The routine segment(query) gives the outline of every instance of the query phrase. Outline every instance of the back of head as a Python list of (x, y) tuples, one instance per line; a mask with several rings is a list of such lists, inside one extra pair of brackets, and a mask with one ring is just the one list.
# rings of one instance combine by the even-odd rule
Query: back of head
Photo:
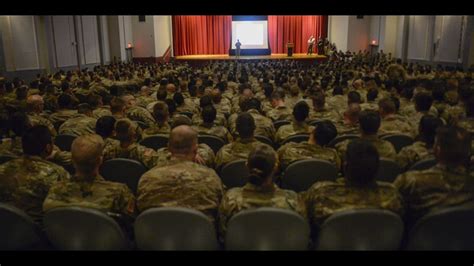
[(436, 139), (434, 146), (434, 153), (438, 161), (445, 164), (450, 166), (454, 166), (465, 165), (469, 160), (470, 155), (471, 151), (471, 137), (468, 131), (463, 128), (456, 126), (442, 126), (437, 129)]
[(239, 134), (240, 138), (248, 138), (253, 137), (256, 127), (254, 118), (248, 113), (243, 112), (239, 114), (236, 120), (236, 129)]
[(206, 106), (211, 105), (213, 105), (212, 98), (210, 95), (205, 95), (200, 98), (200, 107), (203, 108)]
[(185, 116), (178, 116), (173, 119), (173, 122), (171, 126), (171, 129), (173, 129), (179, 126), (183, 125), (192, 126), (192, 121), (189, 117)]
[(421, 92), (415, 95), (415, 106), (417, 111), (421, 112), (425, 112), (429, 111), (433, 102), (433, 99), (430, 93), (425, 92)]
[(442, 102), (444, 99), (445, 91), (446, 91), (444, 87), (442, 86), (435, 86), (432, 91), (432, 93), (433, 99), (439, 102)]
[(343, 88), (340, 86), (336, 86), (333, 90), (333, 96), (339, 95), (343, 95)]
[(365, 134), (370, 135), (376, 135), (379, 128), (381, 123), (381, 119), (379, 113), (374, 111), (366, 110), (365, 110), (360, 113), (359, 118), (359, 122), (361, 131)]
[(116, 134), (116, 138), (121, 142), (129, 142), (133, 141), (136, 131), (132, 124), (132, 121), (128, 119), (121, 119), (117, 121), (116, 120), (115, 128)]
[(335, 126), (331, 121), (325, 120), (323, 121), (318, 123), (313, 132), (314, 137), (315, 135), (315, 140), (317, 144), (321, 146), (325, 146), (331, 142), (337, 135), (337, 130)]
[(249, 99), (245, 99), (240, 105), (241, 110), (244, 112), (248, 111), (252, 109), (259, 111), (261, 110), (261, 104), (259, 100), (255, 98), (251, 98)]
[(294, 118), (297, 122), (303, 122), (308, 118), (309, 114), (309, 108), (308, 104), (304, 101), (300, 101), (294, 106), (293, 110), (293, 114)]
[(353, 103), (349, 104), (347, 109), (344, 113), (344, 116), (348, 118), (351, 122), (355, 123), (358, 122), (361, 109), (360, 105), (357, 103)]
[(77, 110), (79, 114), (91, 115), (92, 114), (92, 110), (91, 106), (87, 103), (82, 103), (77, 106)]
[(316, 90), (313, 94), (312, 97), (313, 105), (317, 107), (322, 108), (325, 106), (325, 96), (324, 92), (320, 90)]
[(247, 162), (247, 166), (249, 170), (249, 176), (248, 181), (253, 184), (259, 186), (265, 183), (269, 179), (271, 179), (274, 172), (277, 159), (276, 152), (270, 147), (266, 145), (259, 144), (250, 152), (248, 158)]
[(271, 95), (271, 100), (280, 101), (284, 101), (285, 95), (284, 91), (282, 90), (278, 89), (274, 91), (273, 92)]
[(168, 118), (169, 117), (168, 106), (165, 102), (159, 101), (153, 107), (153, 115), (155, 119), (158, 123), (164, 123)]
[(102, 116), (98, 120), (97, 119), (95, 132), (103, 138), (107, 138), (112, 136), (115, 129), (115, 127), (116, 119), (112, 116)]
[(201, 113), (202, 117), (204, 123), (213, 123), (216, 118), (217, 112), (215, 108), (211, 105), (208, 105), (203, 108)]
[(167, 104), (168, 108), (168, 113), (171, 115), (175, 113), (177, 108), (176, 105), (176, 103), (171, 99), (166, 99), (165, 102)]
[(22, 145), (23, 151), (25, 155), (36, 156), (40, 156), (44, 155), (47, 150), (48, 145), (52, 146), (52, 138), (51, 134), (49, 130), (46, 126), (39, 125), (30, 128), (26, 130), (22, 137)]
[(27, 105), (28, 111), (32, 112), (33, 111), (42, 111), (42, 108), (44, 104), (43, 97), (39, 95), (30, 95), (27, 99)]
[(438, 118), (434, 116), (430, 115), (425, 115), (421, 118), (419, 126), (419, 133), (428, 146), (428, 147), (432, 147), (434, 143), (435, 138), (437, 129), (443, 125), (443, 122)]
[(98, 135), (94, 134), (90, 134), (77, 137), (73, 142), (71, 148), (71, 152), (73, 164), (77, 172), (81, 173), (80, 177), (89, 178), (85, 181), (94, 181), (96, 173), (94, 173), (98, 168), (102, 162), (102, 157), (104, 146), (104, 142), (102, 138)]
[(185, 125), (180, 125), (180, 126), (173, 128), (171, 131), (168, 143), (168, 147), (170, 152), (174, 155), (186, 155), (184, 156), (190, 155), (194, 152), (196, 152), (197, 146), (197, 132), (189, 126)]
[(357, 186), (369, 186), (375, 184), (375, 178), (379, 165), (379, 155), (377, 150), (374, 145), (370, 142), (366, 140), (360, 139), (355, 139), (348, 144), (347, 149), (345, 156), (345, 174), (346, 178), (350, 184)]
[(88, 95), (87, 100), (88, 104), (90, 105), (92, 109), (95, 109), (101, 105), (102, 101), (102, 97), (100, 95), (93, 93), (92, 93)]
[(178, 106), (180, 106), (184, 104), (184, 98), (182, 94), (178, 92), (179, 93), (176, 93), (173, 95), (173, 99), (177, 105)]
[(126, 106), (126, 104), (124, 100), (122, 98), (118, 97), (113, 97), (110, 103), (111, 111), (113, 114), (118, 113), (123, 111)]
[(388, 114), (392, 114), (396, 113), (396, 107), (394, 101), (390, 98), (383, 98), (378, 102), (379, 110), (382, 112), (380, 113)]
[(367, 93), (367, 100), (370, 101), (375, 101), (375, 100), (378, 96), (378, 90), (375, 88), (370, 89)]
[(361, 97), (359, 93), (355, 91), (350, 91), (347, 96), (348, 102), (348, 104), (355, 103), (361, 103)]

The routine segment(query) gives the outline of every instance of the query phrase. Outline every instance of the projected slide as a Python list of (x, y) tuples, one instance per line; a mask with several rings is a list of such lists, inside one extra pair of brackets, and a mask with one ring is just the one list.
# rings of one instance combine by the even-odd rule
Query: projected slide
[(232, 21), (232, 49), (236, 49), (235, 44), (239, 38), (241, 45), (241, 49), (268, 49), (268, 28), (267, 21)]

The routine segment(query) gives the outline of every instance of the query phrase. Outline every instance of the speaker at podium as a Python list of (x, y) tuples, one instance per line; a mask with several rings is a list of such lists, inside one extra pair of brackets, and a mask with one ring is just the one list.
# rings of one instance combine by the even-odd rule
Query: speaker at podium
[(287, 53), (288, 57), (290, 57), (294, 54), (293, 53), (294, 44), (290, 42), (288, 42), (287, 45)]

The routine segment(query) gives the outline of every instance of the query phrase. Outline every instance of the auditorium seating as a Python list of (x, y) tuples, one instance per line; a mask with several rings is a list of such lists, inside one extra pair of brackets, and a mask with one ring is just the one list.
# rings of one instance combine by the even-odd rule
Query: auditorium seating
[(207, 144), (214, 152), (215, 153), (217, 153), (221, 147), (222, 148), (225, 144), (225, 141), (221, 138), (216, 136), (204, 134), (199, 134), (198, 137), (198, 142), (201, 143)]
[(298, 192), (304, 191), (310, 188), (315, 182), (320, 181), (335, 181), (337, 176), (338, 170), (335, 165), (327, 161), (315, 159), (306, 159), (302, 160), (299, 160), (292, 163), (285, 169), (284, 174), (282, 178), (281, 183), (282, 188), (292, 190)]
[(274, 121), (273, 124), (275, 128), (275, 130), (279, 131), (278, 130), (279, 128), (284, 125), (288, 125), (292, 123), (291, 122), (286, 120), (276, 120), (278, 121)]
[(133, 121), (136, 122), (138, 124), (141, 129), (147, 129), (148, 127), (149, 126), (145, 123), (141, 121)]
[(140, 141), (140, 144), (146, 147), (156, 150), (163, 148), (168, 146), (168, 142), (169, 138), (168, 136), (156, 135), (152, 136), (147, 137)]
[(173, 207), (166, 207), (164, 208), (155, 208), (149, 209), (140, 214), (137, 218), (134, 225), (135, 235), (138, 249), (143, 250), (216, 250), (218, 247), (217, 237), (214, 226), (209, 219), (202, 213), (192, 209)]
[(61, 134), (59, 135), (57, 135), (54, 141), (54, 144), (59, 147), (60, 150), (65, 151), (71, 151), (71, 147), (72, 143), (76, 137), (71, 135)]
[(255, 138), (259, 141), (270, 146), (274, 148), (276, 148), (276, 145), (272, 140), (265, 136), (259, 135), (255, 135)]
[(240, 187), (244, 186), (247, 181), (247, 176), (249, 175), (249, 171), (246, 165), (246, 160), (241, 159), (230, 162), (223, 166), (220, 172), (220, 176), (224, 185), (225, 185), (227, 189), (235, 187)]
[(390, 134), (379, 137), (383, 140), (389, 141), (394, 147), (397, 153), (404, 147), (407, 146), (411, 145), (414, 141), (410, 136), (402, 134)]
[(0, 219), (1, 223), (0, 230), (0, 250), (23, 250), (38, 249), (44, 243), (41, 231), (31, 218), (23, 211), (9, 204), (0, 203)]
[(417, 170), (419, 171), (428, 169), (436, 165), (437, 163), (436, 159), (433, 157), (431, 157), (417, 162), (409, 168), (409, 171)]
[(178, 114), (184, 115), (191, 119), (192, 119), (193, 115), (193, 113), (191, 112), (181, 112)]
[(399, 165), (398, 164), (398, 163), (393, 160), (386, 158), (380, 158), (380, 162), (378, 170), (376, 176), (376, 180), (379, 181), (390, 182), (390, 183), (394, 181), (398, 175), (400, 175), (403, 171)]
[(100, 173), (106, 180), (111, 181), (122, 183), (127, 185), (133, 193), (136, 193), (139, 181), (141, 177), (148, 169), (141, 163), (137, 161), (129, 159), (121, 158), (116, 158), (114, 159), (108, 160), (101, 165)]
[(334, 139), (328, 144), (328, 147), (334, 148), (337, 144), (344, 141), (348, 139), (356, 139), (361, 137), (359, 135), (351, 134), (343, 134), (345, 135), (340, 135), (338, 136)]
[(283, 145), (290, 142), (298, 142), (296, 143), (308, 141), (309, 137), (309, 134), (296, 134), (298, 135), (293, 135), (286, 138), (286, 139), (282, 141), (281, 145)]

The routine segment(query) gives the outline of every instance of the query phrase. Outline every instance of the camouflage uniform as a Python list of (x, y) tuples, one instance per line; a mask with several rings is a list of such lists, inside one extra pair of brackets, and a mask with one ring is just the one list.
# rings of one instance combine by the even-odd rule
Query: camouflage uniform
[(94, 110), (93, 111), (93, 117), (97, 119), (98, 119), (104, 116), (112, 116), (112, 114), (110, 110), (110, 108), (111, 107), (103, 106), (98, 108)]
[(238, 138), (238, 139), (231, 143), (225, 145), (220, 149), (216, 155), (216, 159), (215, 161), (216, 165), (216, 169), (220, 170), (220, 168), (226, 164), (236, 160), (243, 159), (247, 160), (250, 152), (258, 145), (262, 145), (262, 143), (254, 138), (250, 139), (242, 139)]
[[(220, 113), (217, 113), (214, 123), (217, 126), (222, 126), (226, 127), (227, 125), (227, 120), (224, 114)], [(192, 124), (197, 126), (203, 123), (203, 120), (200, 114), (194, 114), (192, 118)]]
[(360, 107), (362, 111), (367, 110), (374, 111), (378, 111), (379, 107), (378, 108), (378, 103), (374, 102), (366, 102), (368, 103), (364, 103), (360, 104)]
[(410, 145), (402, 148), (395, 158), (397, 162), (403, 169), (407, 169), (417, 162), (428, 158), (433, 156), (432, 148), (428, 149), (426, 143), (421, 141), (417, 141)]
[[(460, 120), (457, 124), (458, 126), (463, 128), (467, 130), (471, 135), (472, 136), (474, 136), (474, 117), (467, 117), (465, 118)], [(474, 138), (472, 138), (471, 141), (471, 153), (474, 153)]]
[(331, 148), (323, 147), (317, 144), (310, 144), (307, 142), (296, 143), (294, 142), (290, 142), (278, 148), (278, 157), (280, 161), (281, 170), (283, 171), (285, 169), (293, 162), (304, 159), (316, 159), (328, 161), (334, 164), (338, 170), (341, 168), (341, 160), (336, 150)]
[(266, 116), (274, 121), (283, 120), (291, 120), (293, 116), (292, 115), (292, 110), (288, 108), (288, 107), (284, 105), (285, 106), (279, 106), (270, 110), (266, 113)]
[(148, 112), (145, 108), (138, 106), (134, 106), (129, 109), (126, 112), (127, 117), (131, 120), (144, 122), (148, 127), (152, 127), (156, 123), (155, 120), (149, 111)]
[[(213, 150), (206, 144), (202, 143), (201, 143), (199, 144), (198, 145), (197, 153), (204, 161), (206, 166), (210, 168), (214, 168), (215, 155)], [(167, 147), (162, 148), (158, 149), (157, 153), (157, 157), (156, 166), (159, 167), (167, 165), (170, 160), (171, 160), (172, 156)]]
[[(254, 118), (256, 127), (254, 134), (257, 135), (261, 135), (273, 140), (275, 139), (275, 129), (272, 120), (260, 114), (257, 110), (253, 109), (252, 109), (247, 112)], [(229, 128), (231, 132), (234, 136), (238, 136), (238, 133), (236, 129), (236, 122), (238, 115), (239, 114), (234, 114), (229, 117)]]
[(294, 135), (301, 134), (309, 134), (314, 130), (314, 126), (309, 126), (306, 122), (302, 122), (292, 121), (292, 123), (288, 125), (284, 125), (279, 128), (275, 136), (275, 139), (277, 143), (281, 143), (283, 141), (287, 138)]
[(30, 122), (32, 126), (42, 125), (47, 127), (49, 130), (52, 136), (55, 137), (57, 134), (57, 132), (52, 123), (46, 118), (40, 115), (36, 114), (28, 114), (28, 117)]
[(78, 115), (77, 110), (63, 109), (65, 110), (60, 110), (54, 113), (49, 116), (49, 120), (54, 124), (52, 125), (61, 124), (70, 119)]
[[(373, 144), (377, 150), (379, 154), (380, 157), (386, 158), (390, 159), (395, 160), (396, 156), (396, 151), (394, 147), (390, 142), (383, 140), (380, 139), (376, 136), (370, 136), (362, 138), (366, 140), (367, 140)], [(346, 154), (348, 144), (353, 140), (349, 139), (338, 143), (335, 147), (339, 154), (340, 158), (345, 158), (345, 152)]]
[(395, 115), (389, 115), (384, 118), (381, 120), (381, 124), (378, 133), (379, 135), (384, 134), (404, 134), (412, 137), (416, 136), (414, 134), (417, 129), (413, 129), (411, 125), (402, 117), (394, 114)]
[(400, 192), (404, 201), (405, 207), (407, 211), (407, 219), (410, 223), (431, 211), (437, 209), (444, 207), (460, 205), (467, 202), (474, 200), (474, 177), (473, 173), (469, 173), (465, 168), (461, 167), (454, 169), (450, 169), (447, 167), (439, 164), (429, 169), (421, 171), (410, 171), (398, 176), (394, 183)]
[(285, 102), (286, 106), (292, 110), (293, 108), (298, 102), (303, 100), (303, 98), (299, 95), (297, 96), (290, 96), (286, 98)]
[(326, 120), (330, 121), (334, 124), (335, 124), (342, 119), (341, 118), (340, 115), (336, 112), (332, 110), (329, 110), (325, 108), (323, 110), (319, 110), (317, 111), (313, 109), (312, 108), (309, 114), (308, 120), (312, 121), (315, 120)]
[(220, 103), (219, 104), (215, 104), (213, 105), (217, 111), (219, 113), (226, 114), (230, 114), (232, 110), (231, 102), (227, 99), (226, 98), (222, 98)]
[(144, 108), (147, 108), (148, 105), (156, 101), (156, 98), (154, 98), (150, 96), (140, 96), (136, 98), (137, 105)]
[(11, 204), (23, 210), (35, 220), (40, 225), (42, 221), (42, 205), (51, 186), (56, 182), (62, 180), (69, 179), (69, 174), (61, 167), (45, 160), (37, 156), (25, 156), (6, 162), (0, 166), (0, 202)]
[(165, 167), (156, 167), (147, 172), (141, 177), (138, 185), (137, 200), (137, 205), (140, 212), (155, 207), (182, 207), (194, 209), (203, 212), (213, 223), (217, 217), (218, 207), (222, 198), (224, 189), (221, 181), (214, 170), (196, 163), (176, 158), (172, 158)]
[(447, 106), (447, 108), (446, 108), (441, 116), (449, 125), (453, 125), (457, 123), (457, 121), (458, 121), (464, 117), (465, 117), (465, 109), (464, 107), (459, 105), (454, 105), (456, 106)]
[(316, 182), (308, 191), (303, 193), (307, 207), (309, 220), (312, 228), (319, 228), (326, 219), (335, 213), (342, 211), (358, 209), (371, 208), (385, 209), (401, 215), (403, 211), (401, 198), (397, 190), (392, 184), (384, 182), (377, 182), (376, 185), (369, 187), (358, 187), (349, 185), (344, 178), (338, 178), (335, 182), (329, 181)]
[(337, 130), (338, 136), (349, 134), (357, 134), (360, 132), (359, 128), (359, 124), (351, 124), (347, 123), (343, 120), (340, 120), (340, 122), (336, 123), (335, 126)]
[(157, 154), (154, 150), (138, 144), (134, 143), (126, 148), (122, 148), (119, 141), (114, 143), (112, 143), (104, 148), (104, 161), (116, 158), (124, 158), (139, 161), (145, 166), (150, 169), (156, 165), (157, 158)]
[(210, 124), (203, 123), (198, 126), (193, 128), (200, 134), (206, 134), (215, 136), (219, 137), (227, 143), (231, 143), (233, 139), (231, 134), (230, 133), (226, 128), (222, 126), (218, 126), (211, 123), (212, 124)]
[(170, 124), (166, 122), (162, 125), (159, 125), (155, 123), (153, 126), (148, 128), (144, 130), (142, 135), (143, 139), (144, 139), (151, 136), (160, 135), (168, 136), (171, 130)]
[(74, 136), (78, 137), (79, 136), (95, 133), (95, 129), (97, 121), (96, 119), (88, 116), (84, 114), (77, 114), (75, 117), (70, 119), (66, 121), (60, 126), (59, 130), (59, 134), (65, 134)]
[(225, 235), (227, 224), (234, 215), (242, 211), (264, 207), (269, 207), (285, 209), (294, 211), (302, 216), (306, 219), (306, 210), (304, 202), (300, 196), (296, 192), (279, 188), (274, 184), (269, 188), (260, 187), (247, 182), (246, 186), (233, 188), (226, 192), (219, 207), (219, 229), (221, 237)]

